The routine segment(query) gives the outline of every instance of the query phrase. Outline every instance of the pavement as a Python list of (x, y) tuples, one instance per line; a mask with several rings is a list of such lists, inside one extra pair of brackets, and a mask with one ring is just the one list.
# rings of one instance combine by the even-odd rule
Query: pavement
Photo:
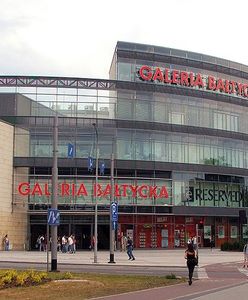
[[(152, 266), (185, 267), (186, 263), (184, 257), (184, 249), (169, 250), (165, 249), (157, 250), (134, 250), (133, 255), (137, 258), (133, 261), (128, 260), (128, 256), (125, 252), (115, 251), (114, 258), (116, 265), (133, 266)], [(218, 249), (213, 249), (213, 251), (205, 248), (203, 249), (199, 249), (199, 266), (204, 267), (210, 265), (222, 263), (238, 263), (242, 264), (243, 258), (243, 252), (223, 252)], [(47, 263), (47, 252), (31, 251), (1, 251), (0, 262), (12, 262)], [(58, 253), (57, 260), (58, 263), (67, 264), (94, 264), (94, 251), (79, 251), (74, 254), (64, 253)], [(103, 265), (108, 264), (110, 255), (108, 251), (98, 251), (97, 256), (97, 265)], [(51, 253), (49, 253), (49, 261), (51, 258)]]
[[(154, 298), (157, 300), (204, 300), (208, 299), (217, 300), (232, 300), (237, 294), (239, 300), (247, 300), (248, 276), (248, 270), (243, 268), (243, 252), (223, 252), (218, 249), (199, 249), (199, 267), (195, 269), (193, 283), (190, 287), (187, 282), (175, 285), (156, 288), (146, 290), (95, 298), (100, 300), (125, 300), (136, 299), (149, 300)], [(184, 249), (176, 249), (172, 250), (164, 249), (152, 250), (134, 250), (134, 255), (136, 259), (133, 261), (128, 260), (128, 256), (125, 252), (115, 251), (114, 256), (116, 264), (108, 264), (110, 255), (108, 251), (98, 251), (97, 256), (98, 263), (94, 263), (94, 251), (79, 251), (75, 254), (63, 253), (59, 253), (57, 258), (58, 266), (71, 269), (76, 268), (82, 269), (82, 265), (88, 266), (87, 270), (93, 269), (97, 272), (107, 269), (105, 266), (112, 266), (111, 271), (113, 275), (118, 267), (123, 274), (136, 273), (142, 268), (141, 273), (152, 271), (156, 269), (157, 275), (161, 269), (162, 275), (165, 271), (163, 267), (167, 267), (167, 272), (169, 273), (177, 268), (187, 276), (186, 262), (184, 258)], [(16, 262), (23, 267), (26, 263), (37, 264), (46, 264), (47, 260), (47, 253), (36, 251), (0, 251), (0, 267), (6, 265)], [(49, 262), (51, 259), (51, 253), (49, 253)]]

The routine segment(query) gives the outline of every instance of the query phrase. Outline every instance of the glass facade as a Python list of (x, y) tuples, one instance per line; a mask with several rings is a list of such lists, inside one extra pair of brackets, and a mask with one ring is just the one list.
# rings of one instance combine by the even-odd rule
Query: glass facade
[[(135, 160), (165, 162), (199, 164), (240, 168), (248, 168), (248, 141), (230, 138), (211, 136), (206, 136), (182, 133), (174, 133), (166, 131), (162, 131), (134, 129), (118, 129), (106, 131), (101, 129), (99, 132), (99, 159), (110, 159), (113, 145), (116, 150), (116, 158), (123, 160)], [(15, 136), (17, 141), (26, 139), (27, 143), (25, 153), (21, 147), (16, 147), (15, 152), (16, 157), (22, 156), (31, 157), (52, 157), (53, 146), (52, 130), (45, 126), (39, 128), (17, 131)], [(87, 158), (95, 154), (95, 136), (92, 129), (79, 127), (68, 129), (60, 131), (59, 136), (58, 151), (59, 157), (66, 158), (68, 153), (68, 143), (73, 143), (75, 146), (75, 158)]]
[[(34, 213), (38, 210), (44, 213), (51, 204), (51, 164), (53, 153), (53, 120), (56, 112), (59, 120), (58, 132), (59, 190), (58, 205), (62, 211), (68, 211), (73, 216), (71, 220), (64, 215), (65, 225), (71, 228), (71, 222), (77, 222), (77, 226), (87, 226), (87, 234), (92, 235), (94, 206), (97, 198), (101, 220), (99, 224), (106, 227), (110, 200), (110, 196), (107, 188), (111, 180), (110, 174), (111, 156), (114, 155), (114, 182), (121, 187), (121, 194), (114, 197), (119, 204), (120, 214), (118, 234), (132, 233), (136, 244), (139, 248), (172, 247), (184, 247), (186, 239), (196, 234), (195, 225), (201, 222), (205, 225), (199, 233), (203, 246), (208, 246), (207, 231), (216, 236), (216, 244), (238, 238), (237, 229), (240, 225), (238, 219), (239, 209), (248, 207), (248, 120), (248, 105), (244, 97), (200, 89), (198, 87), (172, 86), (171, 90), (161, 88), (163, 83), (141, 81), (137, 71), (143, 65), (150, 66), (153, 70), (157, 67), (201, 74), (205, 83), (208, 75), (246, 85), (248, 78), (248, 67), (240, 64), (196, 53), (166, 48), (119, 42), (117, 46), (110, 72), (112, 79), (103, 81), (97, 80), (89, 83), (86, 79), (43, 79), (44, 86), (20, 86), (23, 79), (14, 87), (0, 87), (0, 117), (15, 126), (14, 155), (14, 182), (13, 203), (18, 203), (23, 197), (29, 205), (29, 211), (32, 229), (45, 222)], [(88, 170), (88, 157), (96, 158), (96, 152), (100, 162), (104, 162), (106, 166), (105, 174), (99, 174), (99, 183), (105, 192), (95, 195), (95, 165), (92, 172)], [(68, 143), (74, 146), (75, 153), (73, 158), (68, 158)], [(97, 124), (98, 152), (96, 145), (96, 132), (92, 124)], [(75, 218), (82, 213), (88, 221)], [(154, 187), (160, 196), (156, 196), (151, 192)], [(160, 194), (163, 187), (168, 195)], [(70, 82), (67, 88), (61, 85)], [(230, 211), (230, 215), (226, 214), (225, 208)], [(214, 210), (203, 210), (209, 208)]]

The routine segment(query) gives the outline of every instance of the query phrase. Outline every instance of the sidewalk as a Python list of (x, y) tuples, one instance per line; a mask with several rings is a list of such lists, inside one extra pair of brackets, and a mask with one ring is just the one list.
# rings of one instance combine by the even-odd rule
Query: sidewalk
[[(124, 252), (115, 251), (114, 255), (116, 264), (121, 265), (152, 266), (161, 266), (186, 267), (184, 256), (184, 249), (177, 249), (175, 250), (134, 250), (134, 254), (136, 259), (135, 261), (129, 261), (126, 253)], [(213, 264), (220, 263), (243, 262), (243, 252), (223, 252), (218, 249), (213, 249), (213, 252), (209, 249), (199, 249), (199, 266), (202, 267)], [(1, 251), (0, 262), (25, 262), (46, 263), (47, 259), (47, 252), (31, 251)], [(75, 254), (63, 253), (58, 253), (58, 263), (69, 264), (94, 264), (94, 251), (80, 251)], [(97, 256), (98, 260), (98, 264), (108, 264), (109, 258), (109, 251), (98, 251)], [(49, 260), (51, 257), (51, 252), (49, 252)]]

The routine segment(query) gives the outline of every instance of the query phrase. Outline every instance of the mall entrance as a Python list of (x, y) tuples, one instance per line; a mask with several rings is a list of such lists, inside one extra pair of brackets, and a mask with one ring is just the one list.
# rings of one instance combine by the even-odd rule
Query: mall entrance
[[(94, 229), (93, 224), (62, 224), (58, 226), (58, 237), (61, 239), (64, 235), (68, 237), (71, 234), (75, 235), (76, 241), (76, 249), (79, 250), (87, 250), (87, 251), (91, 250), (91, 243)], [(47, 226), (42, 224), (32, 224), (30, 227), (30, 250), (37, 250), (36, 245), (37, 238), (42, 234), (46, 239), (47, 233)], [(99, 224), (98, 227), (98, 250), (105, 250), (109, 249), (109, 225), (105, 225)]]

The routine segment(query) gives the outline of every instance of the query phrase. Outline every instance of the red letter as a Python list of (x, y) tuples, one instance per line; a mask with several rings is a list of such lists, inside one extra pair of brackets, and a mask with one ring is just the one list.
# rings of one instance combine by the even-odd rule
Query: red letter
[(84, 185), (85, 184), (80, 184), (80, 186), (77, 192), (77, 196), (81, 195), (86, 196), (88, 196), (87, 190), (86, 189)]
[(36, 194), (40, 196), (42, 196), (43, 195), (42, 190), (39, 184), (40, 183), (36, 183), (34, 186), (33, 190), (32, 191), (31, 195), (35, 195)]
[(46, 196), (50, 196), (51, 195), (49, 191), (49, 187), (48, 183), (45, 183), (45, 194)]
[(19, 194), (20, 194), (24, 196), (31, 194), (30, 193), (30, 184), (28, 182), (24, 182), (18, 185), (18, 190)]
[(149, 196), (150, 198), (154, 197), (156, 200), (157, 196), (156, 192), (157, 186), (150, 186), (149, 189)]
[[(147, 66), (142, 66), (139, 71), (139, 74), (141, 78), (142, 79), (146, 81), (150, 81), (152, 77), (151, 67)], [(145, 75), (144, 73), (145, 71)]]
[(188, 86), (189, 84), (189, 76), (187, 72), (182, 71), (180, 75), (181, 77), (181, 85), (185, 85)]
[(228, 93), (230, 92), (229, 85), (229, 81), (227, 80), (225, 80), (225, 92)]
[(167, 83), (171, 83), (172, 82), (170, 78), (168, 77), (170, 77), (169, 70), (167, 67), (165, 70), (164, 78), (164, 82)]
[(248, 84), (244, 84), (243, 87), (244, 96), (247, 97), (248, 97), (248, 93), (247, 88), (248, 88)]
[(224, 84), (222, 80), (223, 79), (218, 79), (216, 89), (217, 92), (218, 90), (224, 92), (225, 90)]
[(164, 80), (163, 74), (161, 70), (159, 69), (161, 68), (156, 68), (152, 79), (153, 81), (157, 80), (163, 82)]
[(133, 198), (137, 196), (137, 190), (138, 186), (134, 186), (130, 185), (129, 186), (132, 192), (132, 196)]
[(172, 83), (175, 84), (179, 84), (180, 83), (179, 80), (179, 71), (175, 70), (173, 70), (172, 75)]
[(160, 192), (159, 196), (157, 197), (160, 198), (168, 198), (169, 197), (168, 192), (165, 186), (162, 186)]
[(72, 189), (72, 196), (75, 196), (76, 194), (76, 186), (73, 182), (71, 185)]
[(198, 73), (196, 76), (195, 83), (194, 81), (194, 86), (203, 87), (204, 87), (204, 85), (201, 74)]
[(235, 87), (236, 83), (237, 82), (231, 81), (230, 82), (232, 88), (231, 93), (234, 93), (232, 94), (236, 93)]
[(102, 196), (102, 192), (101, 185), (99, 184), (95, 185), (97, 184), (94, 184), (94, 196), (97, 197), (95, 196), (100, 197)]
[(189, 75), (190, 77), (190, 86), (192, 86), (193, 88), (194, 84), (194, 75), (191, 71)]
[(211, 76), (208, 76), (208, 84), (207, 88), (211, 90), (215, 90), (216, 89), (215, 78)]
[(69, 196), (69, 191), (70, 185), (67, 183), (62, 183), (61, 188), (61, 196), (65, 196), (65, 195)]
[(147, 198), (147, 194), (145, 194), (143, 194), (142, 190), (145, 189), (146, 191), (146, 193), (147, 193), (147, 185), (141, 185), (143, 186), (139, 187), (138, 192), (141, 198)]
[(242, 91), (243, 85), (242, 83), (237, 83), (238, 87), (238, 94), (241, 95), (242, 95)]
[(119, 185), (117, 183), (115, 186), (115, 196), (117, 197), (121, 197), (121, 193), (119, 189)]
[(127, 189), (128, 185), (126, 184), (124, 184), (122, 185), (123, 189), (123, 197), (127, 197)]
[(103, 191), (103, 195), (101, 196), (105, 197), (111, 194), (111, 185), (109, 184), (107, 184), (105, 190)]

